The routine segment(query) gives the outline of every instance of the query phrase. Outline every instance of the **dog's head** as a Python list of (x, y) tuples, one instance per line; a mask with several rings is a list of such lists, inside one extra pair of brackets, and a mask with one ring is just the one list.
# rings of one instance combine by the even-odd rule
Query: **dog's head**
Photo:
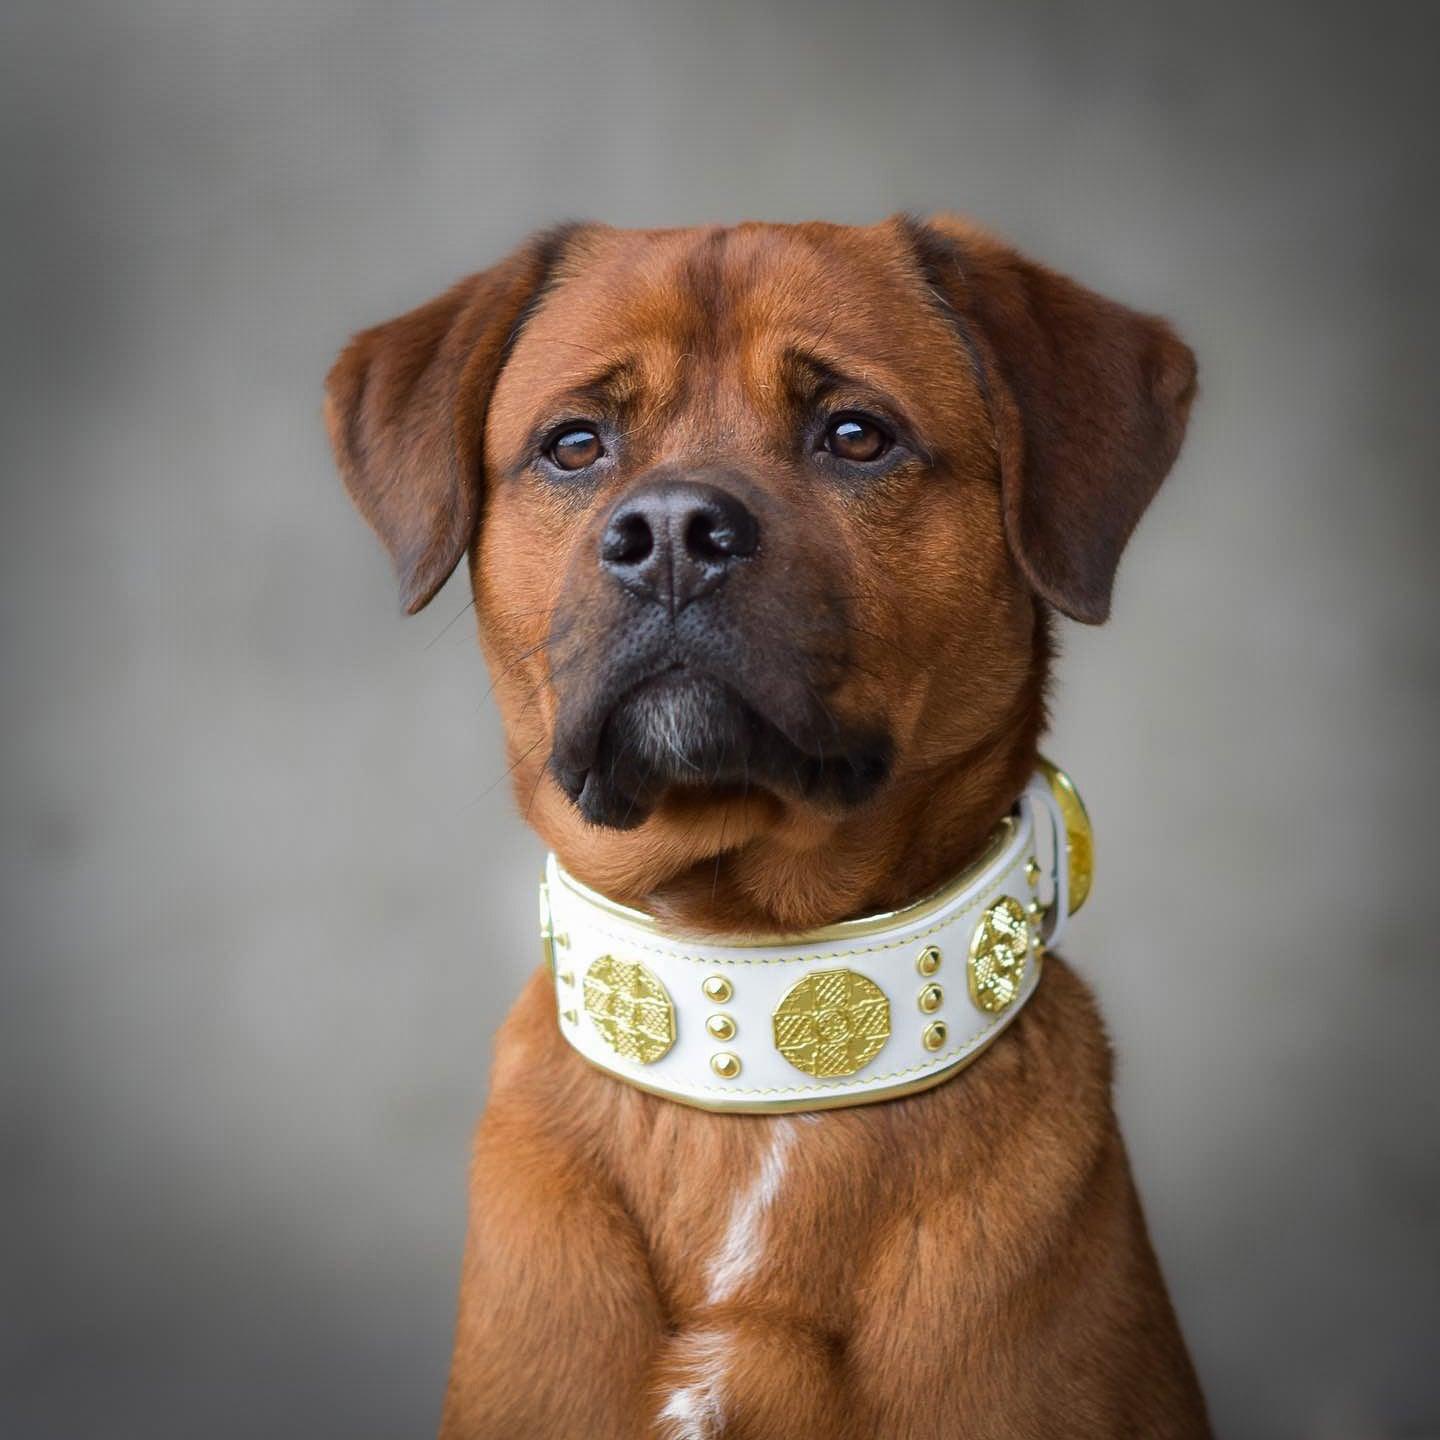
[[(1099, 298), (959, 222), (900, 219), (867, 229), (811, 224), (639, 232), (578, 225), (544, 235), (425, 307), (355, 337), (329, 376), (327, 418), (347, 488), (394, 557), (408, 611), (424, 606), (468, 550), (481, 634), (505, 721), (517, 792), (532, 821), (575, 873), (622, 897), (697, 909), (706, 886), (733, 923), (737, 907), (771, 923), (803, 923), (844, 899), (850, 908), (891, 899), (882, 877), (912, 855), (908, 886), (935, 880), (973, 828), (990, 826), (1024, 781), (1042, 721), (1047, 606), (1087, 623), (1105, 619), (1120, 552), (1178, 451), (1195, 382), (1194, 358), (1164, 323)], [(918, 818), (940, 796), (951, 810), (939, 828)]]

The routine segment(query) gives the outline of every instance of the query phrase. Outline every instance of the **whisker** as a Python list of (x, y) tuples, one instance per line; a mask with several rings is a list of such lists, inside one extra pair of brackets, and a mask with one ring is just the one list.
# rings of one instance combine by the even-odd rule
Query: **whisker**
[(542, 765), (538, 768), (535, 781), (533, 785), (524, 810), (524, 820), (528, 823), (535, 799), (541, 784), (547, 773), (547, 767)]
[(519, 766), (546, 740), (543, 734), (534, 742), (499, 776), (479, 794), (466, 803), (465, 809), (472, 807), (477, 804), (487, 796), (499, 785), (512, 775)]
[(424, 651), (428, 652), (445, 636), (459, 619), (468, 611), (473, 610), (476, 598), (472, 595), (470, 599), (442, 628), (424, 647)]
[(482, 699), (482, 703), (491, 697), (499, 683), (519, 666), (537, 654), (548, 649), (553, 639), (548, 634), (544, 639), (507, 661), (496, 670)]

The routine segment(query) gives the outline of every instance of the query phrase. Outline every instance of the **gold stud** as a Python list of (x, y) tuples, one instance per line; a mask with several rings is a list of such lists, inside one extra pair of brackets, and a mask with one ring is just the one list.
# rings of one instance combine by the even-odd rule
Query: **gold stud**
[(725, 977), (716, 975), (706, 978), (702, 984), (702, 990), (706, 998), (715, 1003), (720, 1004), (728, 1002), (732, 997), (734, 992), (732, 983)]
[(933, 1014), (940, 1009), (943, 999), (942, 987), (937, 984), (930, 984), (921, 989), (918, 998), (918, 1006), (922, 1013)]
[(709, 1017), (706, 1022), (706, 1028), (709, 1034), (716, 1039), (727, 1042), (735, 1036), (737, 1028), (735, 1022), (730, 1016), (723, 1014), (716, 1014)]
[(922, 1043), (925, 1049), (932, 1052), (937, 1051), (943, 1047), (948, 1037), (948, 1027), (944, 1021), (934, 1021), (926, 1027), (922, 1035)]
[(924, 948), (917, 959), (916, 968), (922, 976), (931, 976), (939, 970), (941, 963), (941, 952), (938, 947), (931, 945)]
[(1026, 907), (1027, 914), (1034, 920), (1038, 920), (1043, 916), (1045, 907), (1037, 900), (1032, 900)]
[(570, 944), (570, 940), (567, 932), (560, 932), (553, 935), (552, 939), (555, 946), (562, 949), (568, 949)]
[(570, 1023), (575, 1024), (578, 1020), (577, 1012), (573, 1009), (568, 1009), (562, 1012), (563, 1018)]
[(738, 1076), (741, 1069), (741, 1064), (738, 1057), (730, 1052), (718, 1052), (711, 1057), (711, 1068), (719, 1078), (729, 1080)]
[(1027, 862), (1024, 871), (1025, 877), (1029, 885), (1033, 888), (1038, 885), (1041, 874), (1041, 868), (1035, 858), (1031, 857)]
[(543, 878), (539, 886), (539, 918), (540, 922), (539, 937), (541, 941), (543, 961), (553, 974), (555, 969), (555, 953), (553, 939), (553, 922), (550, 908), (548, 885)]
[(559, 972), (558, 978), (561, 982), (567, 985), (573, 986), (575, 982), (573, 972)]

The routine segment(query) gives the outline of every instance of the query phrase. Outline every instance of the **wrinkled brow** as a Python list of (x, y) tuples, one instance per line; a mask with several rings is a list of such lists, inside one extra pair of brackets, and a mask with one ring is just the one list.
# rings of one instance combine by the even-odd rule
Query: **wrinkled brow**
[(570, 419), (613, 416), (623, 421), (639, 402), (643, 389), (640, 363), (633, 357), (622, 357), (560, 389), (544, 400), (544, 407), (526, 437), (521, 451), (515, 458), (512, 468), (517, 473), (529, 464), (555, 425)]
[(871, 388), (836, 365), (810, 350), (798, 345), (790, 345), (781, 352), (778, 365), (779, 376), (792, 403), (800, 407), (812, 407), (828, 395), (840, 390), (865, 390)]
[(778, 364), (780, 381), (796, 414), (818, 409), (825, 400), (838, 393), (851, 400), (861, 400), (904, 431), (910, 443), (923, 455), (928, 456), (930, 452), (908, 408), (872, 380), (850, 372), (806, 345), (788, 345), (781, 353)]
[(633, 405), (642, 388), (641, 362), (635, 357), (621, 357), (594, 373), (557, 393), (550, 403), (551, 408), (572, 404), (597, 406), (607, 412), (623, 410)]

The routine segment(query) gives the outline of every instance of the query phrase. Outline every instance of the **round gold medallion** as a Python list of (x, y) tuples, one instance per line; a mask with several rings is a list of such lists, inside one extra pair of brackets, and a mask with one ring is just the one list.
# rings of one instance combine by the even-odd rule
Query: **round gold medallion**
[(976, 1006), (987, 1013), (1001, 1013), (1014, 1001), (1022, 980), (1031, 942), (1025, 909), (1017, 900), (1004, 895), (983, 913), (972, 939), (968, 967), (969, 994)]
[(643, 963), (601, 955), (588, 968), (583, 984), (584, 1007), (603, 1038), (621, 1057), (648, 1065), (666, 1055), (675, 1041), (674, 1007), (664, 985)]
[(782, 1055), (801, 1072), (821, 1079), (855, 1074), (879, 1052), (890, 1036), (890, 1008), (884, 992), (869, 978), (849, 970), (839, 969), (811, 973), (790, 987), (773, 1014), (775, 1045)]

